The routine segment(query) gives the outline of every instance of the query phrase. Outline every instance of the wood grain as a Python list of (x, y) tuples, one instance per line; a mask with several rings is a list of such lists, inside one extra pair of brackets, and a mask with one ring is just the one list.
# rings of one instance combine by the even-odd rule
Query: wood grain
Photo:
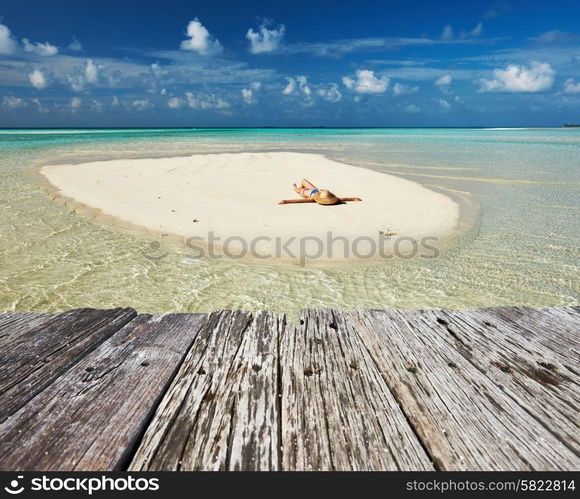
[(523, 407), (473, 362), (469, 348), (438, 328), (423, 313), (394, 311), (381, 311), (356, 312), (350, 314), (356, 329), (375, 358), (387, 382), (395, 394), (399, 403), (439, 468), (445, 470), (575, 470), (580, 464), (576, 454)]
[(132, 309), (117, 309), (111, 310), (79, 309), (61, 314), (44, 317), (24, 317), (7, 325), (6, 330), (14, 332), (8, 333), (1, 345), (2, 353), (2, 362), (0, 366), (0, 423), (4, 421), (95, 348), (130, 321), (138, 314)]
[(281, 340), (282, 406), (281, 418), (282, 440), (282, 468), (288, 470), (432, 470), (433, 466), (431, 461), (381, 375), (374, 361), (350, 323), (346, 321), (342, 312), (310, 310), (302, 313), (300, 326), (286, 328)]
[(152, 413), (188, 350), (204, 320), (204, 316), (197, 314), (170, 314), (159, 317), (140, 315), (78, 362), (26, 405), (0, 425), (0, 470), (113, 470), (123, 468), (147, 424)]
[(278, 334), (284, 327), (283, 319), (269, 313), (262, 312), (253, 317), (250, 313), (222, 311), (211, 314), (158, 409), (130, 466), (130, 470), (277, 470), (279, 463), (279, 447), (277, 385)]

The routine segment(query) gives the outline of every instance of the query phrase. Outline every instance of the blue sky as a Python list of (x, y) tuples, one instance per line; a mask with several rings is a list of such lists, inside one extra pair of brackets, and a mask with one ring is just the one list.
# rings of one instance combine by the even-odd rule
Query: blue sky
[(567, 122), (580, 122), (580, 1), (493, 0), (476, 2), (403, 0), (383, 1), (193, 1), (42, 1), (18, 0), (0, 5), (0, 126), (476, 126), (557, 126)]

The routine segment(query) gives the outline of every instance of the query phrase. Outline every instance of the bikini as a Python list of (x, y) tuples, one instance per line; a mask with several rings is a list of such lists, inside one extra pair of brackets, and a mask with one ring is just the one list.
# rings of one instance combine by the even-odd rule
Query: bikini
[(310, 192), (309, 197), (313, 197), (316, 194), (320, 192), (318, 189), (312, 189)]

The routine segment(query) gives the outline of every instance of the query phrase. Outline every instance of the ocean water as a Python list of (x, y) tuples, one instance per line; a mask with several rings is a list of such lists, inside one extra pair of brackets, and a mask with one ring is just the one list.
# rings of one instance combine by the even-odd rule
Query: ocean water
[[(506, 305), (550, 306), (579, 304), (580, 129), (148, 129), (144, 130), (0, 130), (0, 312), (32, 310), (52, 313), (72, 308), (132, 306), (142, 312), (205, 312), (220, 308), (267, 309), (295, 315), (299, 309), (312, 307), (357, 308), (470, 308)], [(96, 219), (55, 202), (37, 170), (43, 164), (117, 158), (160, 157), (200, 153), (236, 151), (297, 151), (317, 153), (364, 168), (396, 175), (462, 198), (476, 215), (469, 230), (437, 258), (322, 265), (297, 266), (226, 259), (189, 259), (188, 248)]]

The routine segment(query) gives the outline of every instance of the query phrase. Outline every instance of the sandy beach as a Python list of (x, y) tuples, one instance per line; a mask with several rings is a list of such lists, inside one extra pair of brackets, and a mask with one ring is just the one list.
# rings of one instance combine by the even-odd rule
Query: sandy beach
[[(459, 206), (453, 199), (411, 181), (334, 161), (321, 155), (290, 152), (268, 152), (264, 153), (225, 153), (154, 159), (117, 160), (44, 166), (41, 171), (61, 195), (120, 220), (159, 234), (177, 235), (189, 240), (189, 244), (238, 255), (287, 260), (306, 256), (313, 259), (342, 260), (377, 257), (379, 251), (373, 246), (382, 246), (384, 254), (393, 254), (395, 244), (398, 251), (412, 251), (410, 240), (420, 241), (424, 238), (437, 238), (436, 244), (453, 236), (458, 226)], [(364, 201), (331, 206), (321, 206), (316, 204), (278, 205), (279, 200), (297, 198), (290, 185), (305, 177), (320, 188), (328, 188), (341, 197), (360, 196)], [(330, 238), (347, 238), (347, 245), (342, 240), (331, 242)]]

